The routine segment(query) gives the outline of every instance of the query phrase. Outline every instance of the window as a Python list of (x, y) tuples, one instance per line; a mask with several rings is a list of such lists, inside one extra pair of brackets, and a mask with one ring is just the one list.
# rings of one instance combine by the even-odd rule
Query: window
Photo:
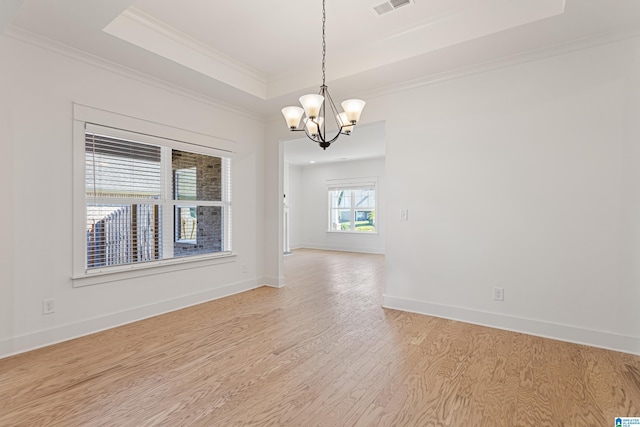
[(345, 232), (376, 233), (375, 219), (376, 205), (376, 192), (375, 183), (368, 184), (337, 186), (330, 186), (329, 191), (329, 231), (334, 232)]
[(231, 220), (231, 158), (205, 154), (195, 146), (170, 140), (87, 124), (85, 132), (85, 150), (86, 256), (85, 271), (169, 259), (229, 252), (231, 248), (230, 230)]

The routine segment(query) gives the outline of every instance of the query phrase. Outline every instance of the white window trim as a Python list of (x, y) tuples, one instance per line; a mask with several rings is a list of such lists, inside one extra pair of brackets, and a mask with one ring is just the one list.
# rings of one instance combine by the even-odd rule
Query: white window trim
[(148, 262), (137, 264), (130, 264), (110, 267), (103, 270), (99, 269), (91, 270), (78, 276), (71, 277), (74, 282), (73, 287), (80, 287), (123, 280), (188, 269), (230, 263), (236, 261), (237, 254), (232, 252), (176, 258)]
[[(187, 146), (189, 151), (212, 156), (233, 158), (236, 143), (233, 141), (170, 126), (73, 103), (73, 166), (72, 261), (72, 274), (73, 286), (78, 287), (198, 267), (234, 262), (236, 255), (233, 251), (186, 257), (172, 258), (135, 264), (88, 270), (86, 268), (86, 237), (84, 222), (86, 217), (85, 174), (85, 133), (88, 125), (95, 124), (113, 129), (112, 135), (118, 136), (118, 129), (126, 129), (141, 135), (144, 143), (144, 135), (148, 136), (147, 142), (157, 141), (152, 135), (161, 135), (162, 145), (184, 150)], [(228, 203), (229, 232), (225, 234), (225, 247), (229, 247), (232, 237), (232, 207)], [(223, 175), (223, 185), (228, 185), (228, 177)]]
[[(331, 212), (332, 212), (330, 191), (338, 189), (350, 188), (351, 189), (362, 187), (373, 186), (376, 192), (376, 202), (374, 208), (377, 217), (379, 213), (378, 204), (378, 177), (355, 177), (353, 178), (347, 178), (331, 179), (326, 181), (328, 203), (327, 208), (327, 228), (326, 233), (333, 235), (347, 235), (370, 236), (377, 236), (379, 233), (377, 224), (379, 223), (376, 220), (376, 227), (374, 232), (360, 232), (349, 230), (331, 230)], [(353, 214), (354, 209), (352, 205), (351, 210)]]

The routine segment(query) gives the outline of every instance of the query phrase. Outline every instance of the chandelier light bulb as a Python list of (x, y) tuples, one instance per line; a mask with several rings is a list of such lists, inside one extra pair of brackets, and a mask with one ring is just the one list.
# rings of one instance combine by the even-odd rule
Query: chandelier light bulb
[(324, 120), (322, 117), (318, 117), (312, 121), (311, 119), (306, 119), (306, 129), (309, 134), (315, 137), (319, 134), (319, 127), (323, 127), (322, 126)]
[(286, 122), (289, 129), (293, 130), (298, 128), (301, 119), (305, 111), (301, 107), (293, 106), (288, 106), (281, 110)]
[(318, 117), (321, 108), (324, 100), (324, 96), (317, 94), (308, 94), (300, 97), (299, 100), (308, 118), (314, 118)]
[(345, 113), (346, 113), (347, 119), (351, 124), (356, 124), (359, 120), (363, 109), (366, 103), (365, 101), (358, 99), (350, 99), (346, 100), (341, 104)]

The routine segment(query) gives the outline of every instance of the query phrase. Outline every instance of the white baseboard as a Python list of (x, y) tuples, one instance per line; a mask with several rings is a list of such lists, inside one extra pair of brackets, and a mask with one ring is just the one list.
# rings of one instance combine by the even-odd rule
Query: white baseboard
[(640, 338), (587, 329), (561, 324), (463, 308), (439, 304), (435, 304), (422, 301), (384, 295), (383, 307), (393, 309), (438, 317), (484, 326), (517, 332), (579, 344), (638, 355), (640, 355)]
[(228, 285), (218, 288), (183, 296), (138, 307), (107, 315), (58, 326), (52, 328), (7, 339), (0, 341), (0, 358), (6, 357), (62, 342), (141, 320), (225, 297), (257, 288), (261, 286), (257, 279), (246, 281)]
[(323, 250), (333, 251), (352, 252), (358, 253), (379, 254), (384, 255), (385, 253), (384, 249), (374, 248), (362, 246), (363, 247), (350, 247), (327, 245), (304, 244), (299, 248)]
[(267, 286), (277, 288), (281, 288), (285, 286), (285, 280), (284, 276), (278, 278), (270, 277), (263, 277), (260, 282), (262, 286)]

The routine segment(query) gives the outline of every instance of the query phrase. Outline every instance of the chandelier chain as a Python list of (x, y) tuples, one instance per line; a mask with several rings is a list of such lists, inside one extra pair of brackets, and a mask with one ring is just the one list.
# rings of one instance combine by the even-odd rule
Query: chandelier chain
[(323, 0), (322, 5), (322, 85), (325, 86), (326, 74), (326, 68), (325, 63), (326, 59), (326, 42), (325, 37), (326, 17), (325, 0)]

